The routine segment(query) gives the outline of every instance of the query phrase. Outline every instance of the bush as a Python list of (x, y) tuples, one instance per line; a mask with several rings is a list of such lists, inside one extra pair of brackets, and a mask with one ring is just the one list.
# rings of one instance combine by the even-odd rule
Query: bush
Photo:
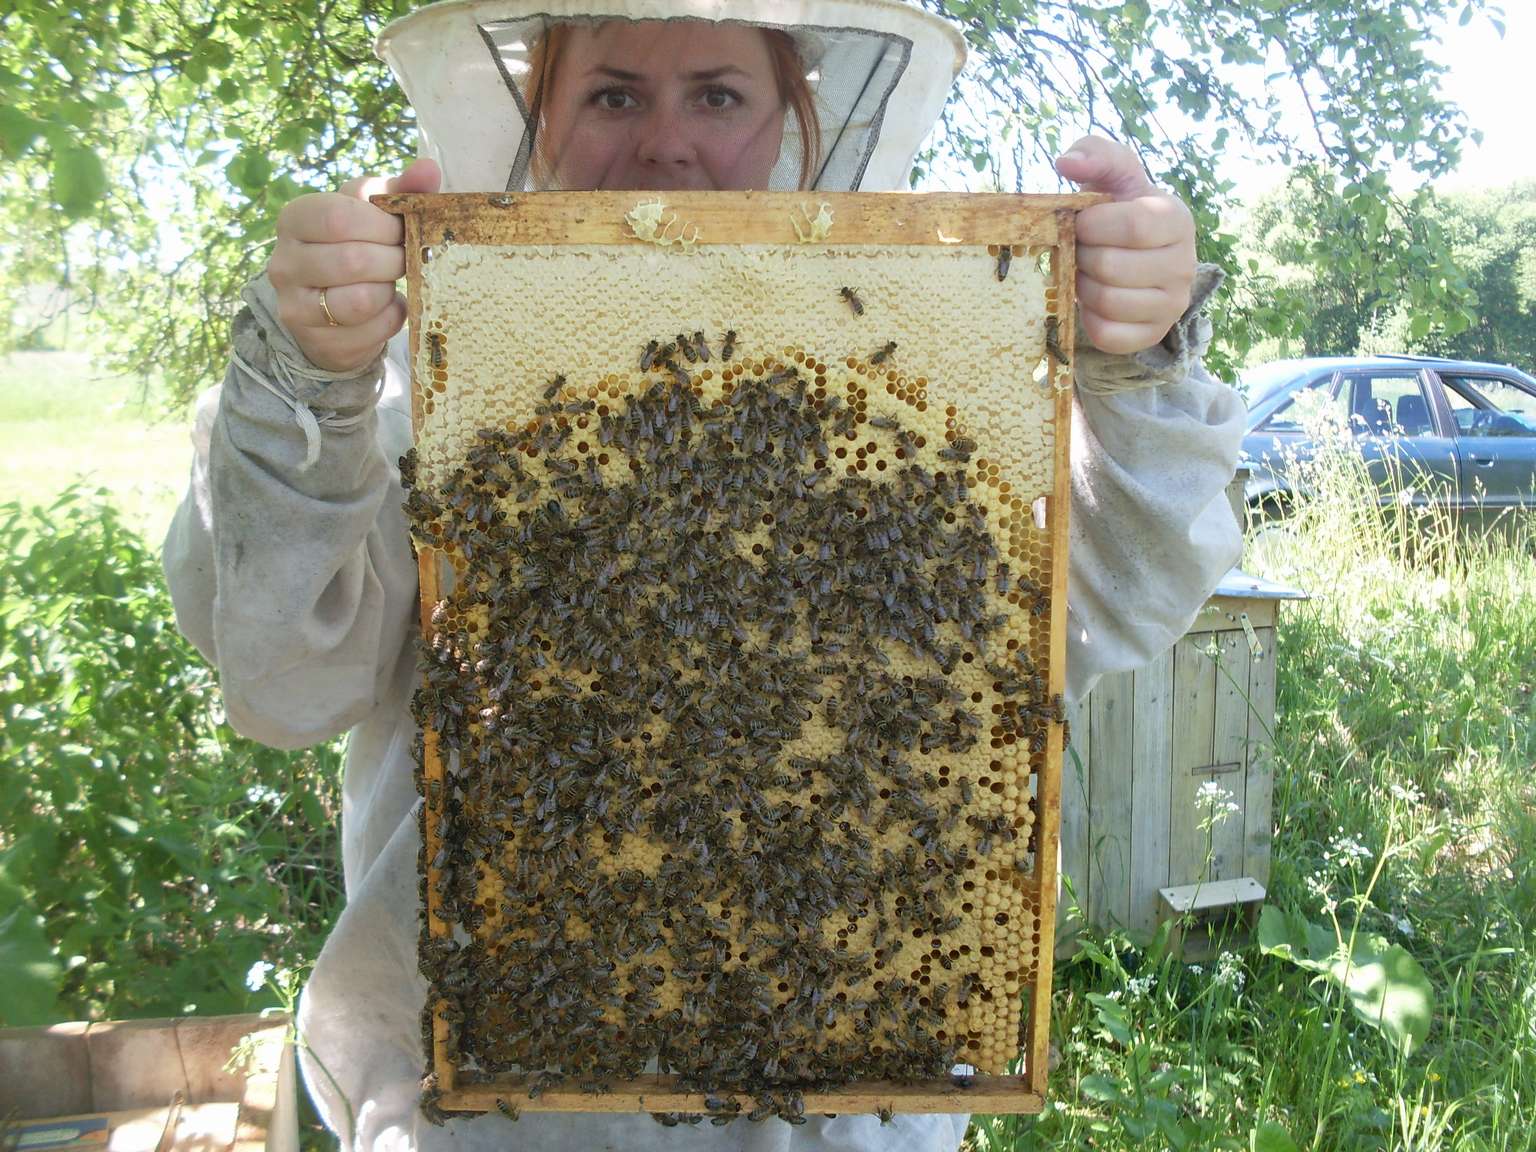
[(289, 755), (237, 737), (224, 721), (214, 674), (177, 631), (157, 552), (124, 524), (103, 494), (71, 489), (47, 510), (0, 506), (0, 897), (0, 1025), (251, 1010), (267, 1002), (244, 983), (252, 963), (262, 959), (297, 968), (313, 960), (339, 908), (340, 744)]

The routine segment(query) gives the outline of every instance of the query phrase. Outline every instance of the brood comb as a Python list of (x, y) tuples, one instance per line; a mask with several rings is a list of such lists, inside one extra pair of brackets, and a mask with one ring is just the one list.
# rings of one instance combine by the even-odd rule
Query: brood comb
[(421, 568), (424, 677), (414, 705), (422, 730), (424, 972), (428, 978), (429, 1110), (647, 1110), (668, 1121), (854, 1111), (1033, 1111), (1043, 1100), (1053, 926), (1061, 704), (1073, 213), (1087, 197), (794, 195), (380, 196), (406, 222), (417, 446), (401, 465)]

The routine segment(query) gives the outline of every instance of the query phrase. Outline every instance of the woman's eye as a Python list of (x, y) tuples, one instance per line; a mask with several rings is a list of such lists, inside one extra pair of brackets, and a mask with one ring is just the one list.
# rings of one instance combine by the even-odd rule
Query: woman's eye
[(615, 87), (601, 90), (594, 95), (593, 100), (599, 107), (608, 110), (621, 110), (630, 106), (634, 99), (625, 89)]
[(739, 94), (729, 88), (715, 87), (706, 90), (703, 96), (703, 101), (708, 108), (719, 110), (727, 109), (741, 102)]

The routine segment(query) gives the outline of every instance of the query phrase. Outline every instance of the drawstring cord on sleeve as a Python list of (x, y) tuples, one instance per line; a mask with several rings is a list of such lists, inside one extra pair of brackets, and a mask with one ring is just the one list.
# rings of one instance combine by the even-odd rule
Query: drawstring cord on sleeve
[[(236, 351), (232, 351), (232, 362), (249, 378), (259, 383), (288, 406), (305, 437), (306, 455), (298, 470), (306, 471), (318, 461), (321, 449), (321, 426), (342, 429), (354, 426), (366, 418), (370, 408), (345, 416), (333, 411), (324, 411), (318, 417), (307, 402), (297, 399), (297, 381), (303, 380), (324, 385), (339, 380), (353, 378), (357, 373), (337, 373), (299, 364), (269, 343), (267, 347), (270, 362), (283, 387), (276, 385), (255, 369)], [(375, 386), (375, 401), (383, 391), (383, 375)]]

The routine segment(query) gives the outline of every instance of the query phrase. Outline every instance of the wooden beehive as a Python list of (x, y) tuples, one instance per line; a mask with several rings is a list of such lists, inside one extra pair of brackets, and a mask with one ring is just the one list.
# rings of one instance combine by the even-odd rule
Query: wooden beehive
[[(297, 1104), (293, 1052), (287, 1041), (287, 1017), (254, 1015), (64, 1024), (42, 1027), (0, 1029), (0, 1116), (20, 1121), (107, 1113), (113, 1128), (128, 1122), (163, 1125), (167, 1102), (179, 1093), (183, 1101), (183, 1130), (201, 1132), (194, 1146), (206, 1152), (221, 1148), (234, 1152), (297, 1152)], [(226, 1070), (235, 1048), (249, 1036), (252, 1056), (247, 1067)]]
[(1072, 337), (1073, 213), (1093, 198), (865, 195), (579, 193), (376, 197), (406, 220), (416, 449), (402, 467), (421, 568), (422, 615), (423, 969), (429, 979), (430, 1110), (736, 1112), (1034, 1111), (1043, 1103), (1054, 909), (1066, 542), (1067, 372)]
[[(1192, 911), (1209, 918), (1226, 909), (1245, 920), (1269, 883), (1277, 607), (1281, 600), (1301, 597), (1299, 591), (1232, 570), (1178, 643), (1143, 669), (1104, 677), (1071, 711), (1071, 745), (1064, 759), (1062, 785), (1061, 870), (1071, 883), (1083, 921), (1101, 930), (1122, 929), (1147, 937), (1164, 921)], [(1218, 785), (1241, 811), (1203, 830), (1199, 789), (1209, 781)], [(1075, 947), (1072, 933), (1059, 924), (1057, 955), (1067, 955)], [(1192, 935), (1184, 952), (1191, 959), (1200, 951), (1199, 940)]]

